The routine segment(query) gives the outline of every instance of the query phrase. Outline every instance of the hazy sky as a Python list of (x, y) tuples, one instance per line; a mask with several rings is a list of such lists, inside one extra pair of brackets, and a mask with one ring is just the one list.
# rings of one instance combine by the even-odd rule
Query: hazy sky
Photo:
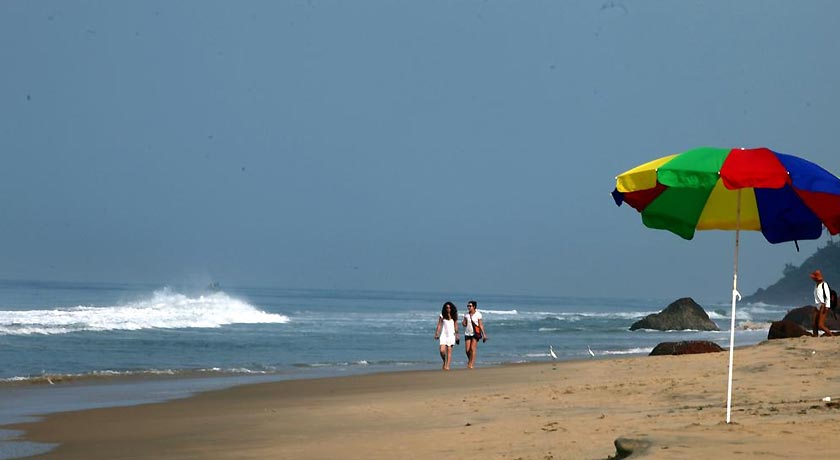
[[(633, 208), (615, 206), (610, 196), (616, 174), (652, 159), (698, 146), (767, 147), (808, 158), (836, 174), (840, 171), (836, 134), (840, 108), (840, 1), (365, 1), (6, 1), (0, 2), (0, 278), (168, 283), (216, 281), (230, 285), (555, 295), (680, 297), (729, 300), (735, 235), (727, 232), (699, 232), (693, 241), (645, 228)], [(772, 246), (752, 231), (742, 238), (739, 284), (745, 295), (776, 280), (786, 262), (800, 263), (826, 240)]]

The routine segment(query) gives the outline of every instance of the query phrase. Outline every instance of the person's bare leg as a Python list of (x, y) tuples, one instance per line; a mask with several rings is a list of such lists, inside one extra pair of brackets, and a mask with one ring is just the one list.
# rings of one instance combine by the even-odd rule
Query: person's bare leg
[(465, 348), (468, 361), (467, 366), (469, 369), (473, 369), (474, 359), (474, 354), (475, 346), (477, 342), (471, 339), (465, 341)]
[(449, 370), (451, 365), (452, 351), (452, 347), (447, 345), (446, 350), (446, 356), (444, 362), (444, 370)]
[(821, 307), (818, 313), (818, 326), (820, 330), (824, 331), (824, 336), (832, 336), (834, 335), (829, 328), (825, 325), (825, 321), (827, 314), (827, 307)]
[(440, 345), (439, 350), (440, 348), (440, 355), (443, 362), (443, 364), (442, 369), (446, 369), (447, 364), (446, 353), (446, 348), (448, 348), (444, 345)]

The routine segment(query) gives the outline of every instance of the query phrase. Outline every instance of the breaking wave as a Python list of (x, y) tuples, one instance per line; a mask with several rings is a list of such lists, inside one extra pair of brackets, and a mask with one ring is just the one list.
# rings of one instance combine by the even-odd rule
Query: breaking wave
[(165, 288), (154, 292), (148, 299), (111, 306), (81, 306), (61, 308), (14, 311), (0, 311), (0, 335), (64, 334), (74, 332), (124, 330), (199, 328), (217, 328), (225, 325), (241, 323), (251, 324), (260, 323), (287, 323), (290, 319), (284, 315), (267, 313), (244, 301), (232, 297), (223, 292), (218, 292), (190, 297)]

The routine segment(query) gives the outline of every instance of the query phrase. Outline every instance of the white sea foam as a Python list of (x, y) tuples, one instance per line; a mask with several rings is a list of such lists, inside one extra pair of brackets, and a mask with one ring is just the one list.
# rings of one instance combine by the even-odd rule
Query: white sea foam
[(650, 311), (644, 312), (593, 312), (573, 313), (573, 314), (581, 317), (590, 318), (625, 319), (636, 319), (645, 317), (656, 312)]
[(191, 297), (166, 288), (154, 292), (151, 297), (134, 302), (111, 306), (82, 306), (62, 308), (15, 311), (0, 311), (0, 335), (60, 334), (84, 331), (137, 330), (156, 328), (165, 329), (194, 328), (215, 328), (230, 324), (245, 323), (285, 323), (290, 320), (287, 316), (265, 312), (246, 302), (232, 297), (223, 292), (219, 292)]
[[(729, 320), (731, 315), (730, 311), (714, 311), (708, 312), (709, 319), (716, 320)], [(742, 308), (740, 309), (736, 308), (736, 319), (748, 321), (754, 319), (752, 314), (756, 311), (748, 311)]]
[(637, 320), (654, 313), (659, 313), (654, 311), (569, 311), (565, 312), (549, 311), (525, 311), (518, 313), (518, 319), (528, 320), (539, 319), (552, 319), (560, 321), (568, 321), (572, 322), (590, 319), (623, 320)]
[(537, 357), (541, 358), (544, 357), (548, 357), (551, 355), (547, 352), (543, 352), (545, 353), (526, 353), (525, 356), (527, 358), (533, 358)]
[(490, 314), (499, 315), (517, 315), (518, 311), (514, 309), (515, 310), (490, 310), (482, 309), (481, 312)]
[(0, 384), (7, 383), (27, 382), (40, 383), (56, 381), (55, 383), (74, 380), (92, 380), (98, 378), (144, 376), (165, 376), (218, 374), (219, 375), (261, 375), (270, 374), (274, 369), (263, 370), (240, 367), (224, 369), (218, 367), (208, 368), (183, 370), (165, 369), (149, 369), (138, 371), (129, 371), (99, 370), (86, 373), (52, 374), (40, 374), (25, 376), (15, 376), (7, 378), (0, 378)]
[(786, 312), (788, 308), (772, 306), (773, 307), (765, 306), (761, 306), (749, 305), (744, 307), (739, 307), (739, 310), (749, 311), (753, 314), (764, 314), (769, 315)]
[(608, 355), (621, 355), (636, 354), (649, 353), (654, 349), (651, 347), (649, 348), (634, 348), (622, 350), (607, 350), (602, 352), (603, 354)]
[(635, 321), (655, 312), (563, 312), (559, 313), (555, 312), (537, 313), (533, 315), (542, 315), (546, 318), (553, 319), (560, 321), (574, 322), (583, 320), (594, 319), (617, 320), (631, 320)]
[(768, 322), (745, 321), (738, 324), (737, 327), (740, 330), (768, 330), (772, 324)]
[(783, 310), (790, 307), (788, 306), (768, 303), (762, 302), (750, 302), (746, 303), (747, 306), (760, 307), (766, 308), (772, 311)]

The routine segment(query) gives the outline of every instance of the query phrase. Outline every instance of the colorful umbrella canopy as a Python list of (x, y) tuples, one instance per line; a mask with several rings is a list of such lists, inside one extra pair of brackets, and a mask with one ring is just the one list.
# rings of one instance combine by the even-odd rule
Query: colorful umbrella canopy
[(746, 149), (726, 149), (703, 147), (651, 161), (617, 176), (613, 195), (617, 205), (625, 202), (639, 211), (646, 226), (670, 231), (686, 239), (692, 239), (696, 230), (759, 230), (770, 243), (820, 238), (823, 224), (831, 234), (840, 233), (840, 179), (813, 163), (794, 156), (775, 152), (766, 148)]
[(647, 227), (668, 230), (686, 239), (692, 239), (696, 230), (735, 230), (735, 259), (733, 279), (727, 395), (726, 422), (730, 423), (736, 301), (741, 298), (737, 288), (739, 230), (761, 231), (768, 242), (773, 243), (820, 238), (824, 225), (832, 235), (840, 232), (840, 179), (813, 163), (791, 155), (774, 152), (766, 148), (746, 149), (726, 149), (702, 147), (648, 162), (617, 176), (613, 197), (618, 206), (625, 202), (641, 212), (643, 222)]

